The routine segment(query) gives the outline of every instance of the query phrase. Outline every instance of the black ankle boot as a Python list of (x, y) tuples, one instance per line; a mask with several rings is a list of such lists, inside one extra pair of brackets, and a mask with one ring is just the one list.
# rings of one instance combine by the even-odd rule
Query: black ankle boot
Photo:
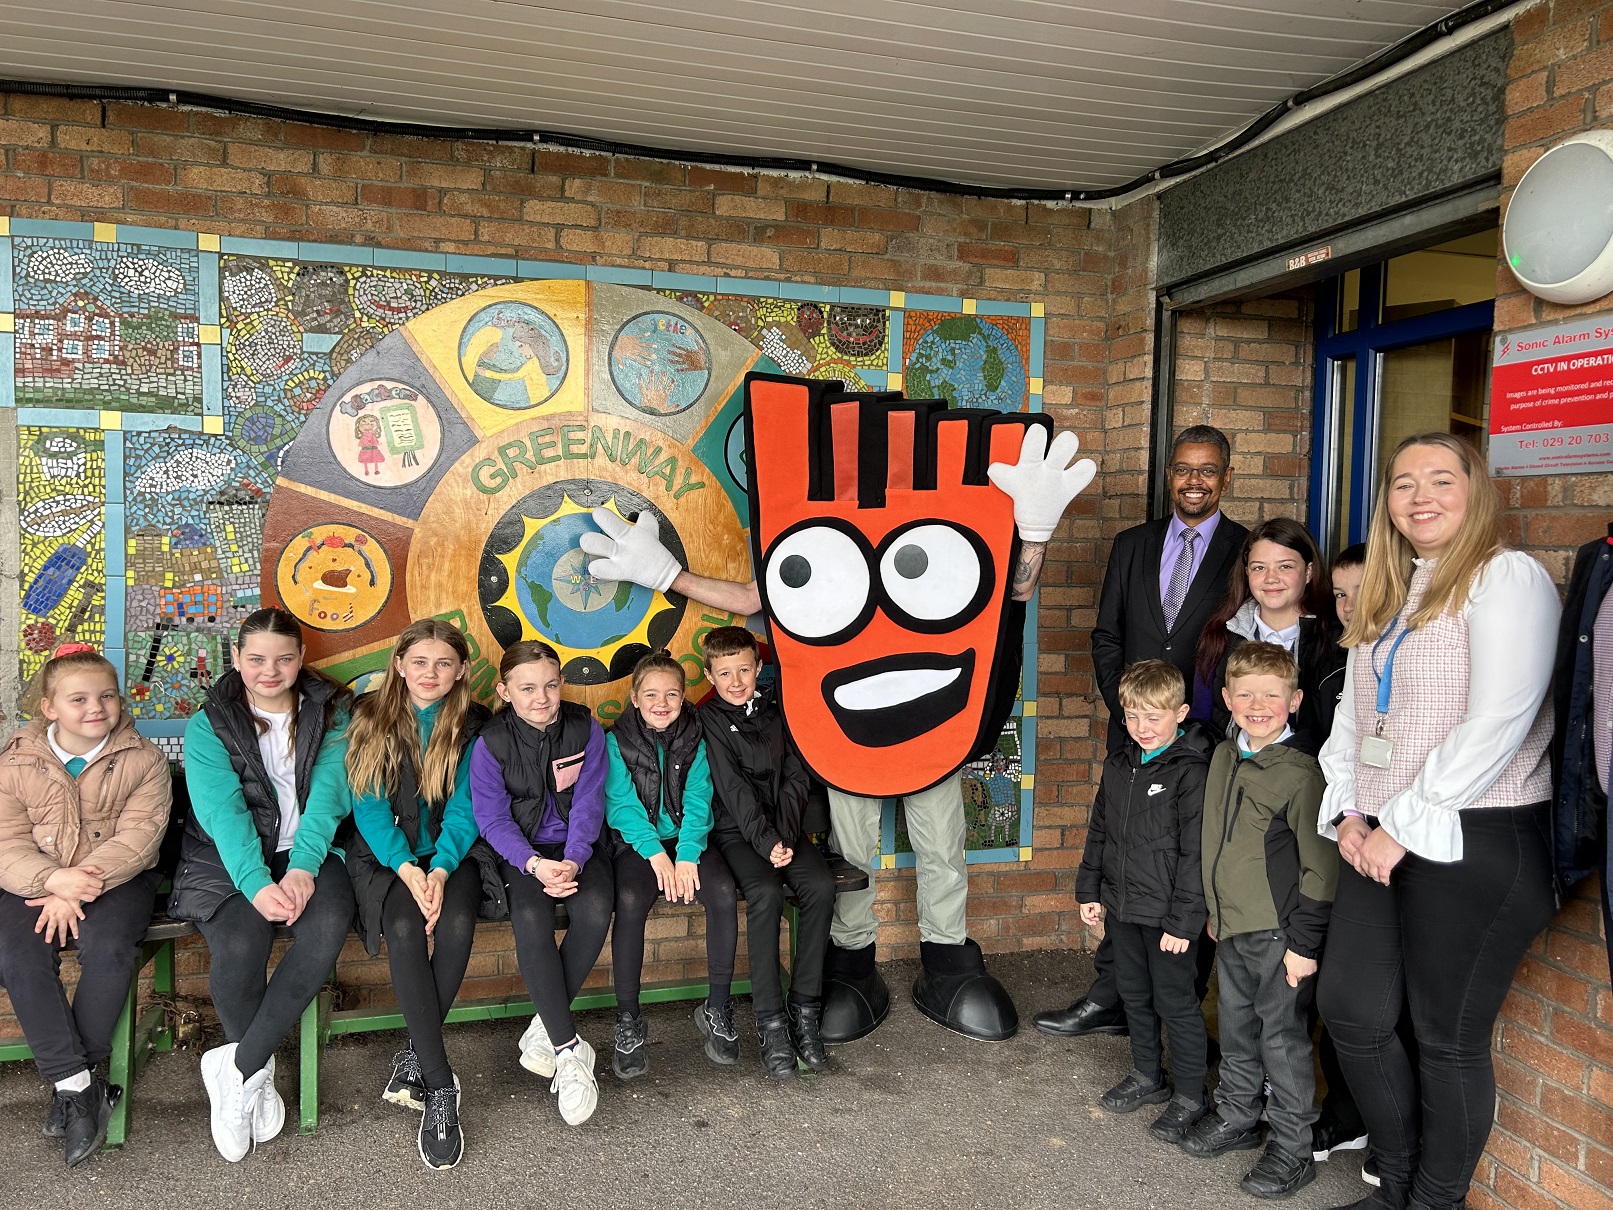
[(791, 1079), (796, 1075), (796, 1054), (791, 1038), (790, 1023), (782, 1011), (763, 1017), (759, 1017), (757, 1023), (761, 1062), (767, 1075), (776, 1079)]
[(820, 1023), (821, 1041), (832, 1044), (849, 1042), (868, 1035), (883, 1022), (890, 1012), (890, 993), (875, 964), (875, 948), (873, 944), (857, 949), (844, 949), (831, 942), (826, 950)]
[(821, 1030), (822, 1010), (821, 1002), (801, 1003), (790, 1001), (787, 1006), (790, 1031), (795, 1050), (804, 1064), (813, 1072), (821, 1072), (829, 1066)]
[(913, 1002), (921, 1013), (940, 1024), (963, 1035), (987, 1041), (1005, 1040), (1014, 1036), (1018, 1027), (1017, 1011), (1005, 988), (986, 971), (983, 956), (977, 943), (968, 939), (961, 944), (951, 945), (921, 941), (921, 972), (913, 987)]

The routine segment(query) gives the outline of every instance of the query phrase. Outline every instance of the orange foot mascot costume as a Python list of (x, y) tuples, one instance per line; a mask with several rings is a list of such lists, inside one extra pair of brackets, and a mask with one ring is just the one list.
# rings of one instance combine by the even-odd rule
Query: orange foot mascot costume
[[(1004, 987), (987, 973), (979, 946), (966, 935), (966, 825), (959, 771), (970, 758), (994, 745), (1018, 690), (1023, 616), (1010, 579), (1025, 545), (1046, 543), (1069, 501), (1090, 483), (1097, 469), (1089, 458), (1071, 464), (1080, 442), (1064, 432), (1048, 448), (1049, 421), (1045, 416), (958, 409), (890, 394), (848, 395), (840, 383), (751, 374), (745, 384), (754, 594), (765, 614), (778, 666), (780, 701), (794, 742), (813, 773), (829, 786), (833, 846), (848, 860), (870, 871), (878, 869), (882, 800), (901, 797), (916, 863), (922, 970), (912, 989), (915, 1006), (929, 1018), (968, 1036), (1000, 1041), (1017, 1031), (1017, 1012)], [(838, 896), (825, 975), (824, 1040), (847, 1041), (872, 1031), (889, 1011), (889, 994), (874, 964), (877, 924), (873, 888)], [(601, 509), (594, 516), (605, 532), (581, 539), (595, 575), (669, 590), (683, 571), (659, 543), (653, 516), (630, 525)]]

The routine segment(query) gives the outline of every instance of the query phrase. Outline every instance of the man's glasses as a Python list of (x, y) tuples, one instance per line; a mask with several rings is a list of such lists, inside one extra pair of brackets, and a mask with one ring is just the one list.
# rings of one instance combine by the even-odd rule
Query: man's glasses
[(1225, 467), (1213, 464), (1209, 465), (1193, 466), (1182, 464), (1173, 464), (1168, 467), (1169, 472), (1173, 479), (1182, 480), (1197, 480), (1203, 482), (1212, 482), (1218, 479), (1224, 471)]

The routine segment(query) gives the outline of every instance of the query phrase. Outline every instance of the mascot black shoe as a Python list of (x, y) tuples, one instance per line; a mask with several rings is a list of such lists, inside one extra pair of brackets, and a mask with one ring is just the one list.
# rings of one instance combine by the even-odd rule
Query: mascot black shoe
[(921, 972), (913, 986), (913, 1003), (926, 1017), (960, 1034), (981, 1040), (1000, 1041), (1013, 1037), (1018, 1029), (1017, 1011), (1006, 989), (986, 971), (983, 956), (977, 942), (967, 940), (958, 946), (921, 941)]
[(858, 949), (843, 949), (831, 941), (826, 952), (823, 981), (821, 1033), (824, 1043), (845, 1043), (864, 1037), (880, 1025), (890, 1012), (890, 992), (875, 964), (875, 944)]

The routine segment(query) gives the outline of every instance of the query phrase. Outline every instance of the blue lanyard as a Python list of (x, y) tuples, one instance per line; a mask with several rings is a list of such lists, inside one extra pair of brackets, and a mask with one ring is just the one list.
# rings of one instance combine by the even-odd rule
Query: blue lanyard
[[(1401, 644), (1410, 633), (1409, 628), (1403, 628), (1395, 638), (1378, 678), (1377, 712), (1380, 716), (1388, 714), (1392, 685), (1393, 666), (1396, 654)], [(1376, 672), (1378, 650), (1401, 623), (1401, 619), (1397, 617), (1391, 627), (1374, 645), (1372, 652), (1372, 661)]]

